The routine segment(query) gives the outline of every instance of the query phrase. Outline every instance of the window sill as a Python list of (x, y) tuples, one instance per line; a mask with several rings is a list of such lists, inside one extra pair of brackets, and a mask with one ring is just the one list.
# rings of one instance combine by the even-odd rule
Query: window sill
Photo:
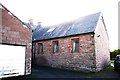
[(71, 54), (80, 54), (80, 52), (71, 52)]
[(61, 53), (59, 52), (54, 52), (51, 54), (55, 55), (59, 55)]

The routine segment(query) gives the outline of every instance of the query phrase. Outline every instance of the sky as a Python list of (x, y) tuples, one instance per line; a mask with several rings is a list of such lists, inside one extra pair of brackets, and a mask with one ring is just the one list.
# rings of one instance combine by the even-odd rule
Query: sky
[(29, 19), (33, 19), (34, 23), (37, 24), (37, 22), (41, 22), (42, 26), (54, 25), (59, 24), (65, 22), (66, 22), (77, 19), (84, 16), (99, 12), (102, 12), (105, 23), (109, 37), (110, 50), (112, 51), (113, 50), (118, 48), (118, 1), (120, 0), (0, 0), (1, 3), (9, 10), (21, 20), (24, 22), (28, 22)]

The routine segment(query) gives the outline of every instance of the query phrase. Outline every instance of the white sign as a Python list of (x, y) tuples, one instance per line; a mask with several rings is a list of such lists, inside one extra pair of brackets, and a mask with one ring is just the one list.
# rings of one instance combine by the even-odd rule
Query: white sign
[(21, 46), (6, 45), (0, 44), (0, 78), (14, 75), (24, 75), (25, 71), (25, 47)]

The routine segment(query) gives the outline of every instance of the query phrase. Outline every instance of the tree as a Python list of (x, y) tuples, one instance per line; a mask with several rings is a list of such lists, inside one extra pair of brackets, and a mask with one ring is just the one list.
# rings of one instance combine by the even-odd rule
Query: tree
[(115, 50), (111, 52), (110, 53), (110, 57), (113, 61), (115, 59), (113, 58), (117, 57), (115, 56), (120, 54), (120, 49), (116, 49), (118, 50)]

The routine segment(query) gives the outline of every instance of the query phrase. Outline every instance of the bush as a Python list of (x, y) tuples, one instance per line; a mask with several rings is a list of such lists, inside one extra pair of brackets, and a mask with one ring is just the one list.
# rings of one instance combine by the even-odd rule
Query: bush
[(110, 53), (110, 59), (113, 60), (115, 60), (113, 59), (117, 56), (116, 55), (120, 54), (120, 49), (116, 50), (115, 50), (111, 52)]

